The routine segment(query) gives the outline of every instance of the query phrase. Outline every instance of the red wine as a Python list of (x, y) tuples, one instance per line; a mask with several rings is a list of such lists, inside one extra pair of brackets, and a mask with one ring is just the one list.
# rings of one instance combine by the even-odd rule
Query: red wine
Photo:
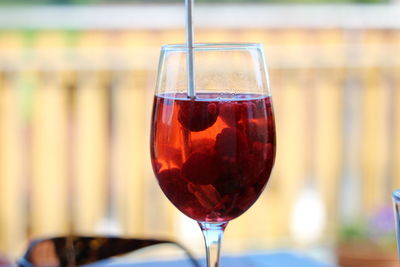
[(217, 222), (228, 221), (239, 216), (244, 212), (256, 201), (268, 181), (275, 158), (275, 126), (270, 96), (251, 94), (230, 95), (226, 94), (206, 94), (198, 93), (195, 100), (188, 99), (185, 94), (169, 94), (155, 95), (153, 112), (151, 138), (151, 153), (153, 169), (162, 190), (170, 201), (182, 212), (193, 219), (204, 222)]

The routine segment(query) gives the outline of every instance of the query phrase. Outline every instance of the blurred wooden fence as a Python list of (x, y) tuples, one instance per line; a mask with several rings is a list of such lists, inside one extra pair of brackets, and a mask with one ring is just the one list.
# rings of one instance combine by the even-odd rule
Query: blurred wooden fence
[[(182, 216), (166, 199), (159, 189), (149, 164), (149, 122), (159, 49), (162, 44), (184, 42), (184, 32), (180, 29), (159, 30), (49, 31), (0, 31), (0, 250), (18, 256), (29, 238), (77, 233), (83, 234), (108, 233), (136, 236), (179, 238), (181, 234), (189, 234), (183, 227)], [(288, 29), (199, 29), (196, 37), (198, 42), (262, 42), (265, 46), (270, 72), (278, 131), (278, 154), (273, 176), (264, 194), (250, 211), (230, 224), (226, 236), (226, 247), (260, 248), (285, 244), (292, 239), (290, 228), (293, 209), (305, 187), (312, 183), (319, 194), (327, 217), (321, 236), (316, 242), (323, 244), (334, 242), (339, 223), (355, 214), (363, 215), (390, 202), (390, 190), (400, 185), (400, 59), (397, 55), (400, 48), (400, 32), (396, 30)]]

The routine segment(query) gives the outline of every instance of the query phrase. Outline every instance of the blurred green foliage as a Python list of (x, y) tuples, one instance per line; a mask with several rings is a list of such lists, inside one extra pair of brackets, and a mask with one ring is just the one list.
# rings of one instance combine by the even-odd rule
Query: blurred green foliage
[[(184, 2), (184, 0), (0, 0), (0, 5), (30, 5), (53, 4), (58, 5), (81, 4), (113, 4), (136, 3), (177, 3)], [(196, 3), (215, 3), (219, 2), (228, 3), (245, 3), (243, 2), (252, 3), (316, 3), (379, 3), (384, 3), (390, 0), (195, 0)]]

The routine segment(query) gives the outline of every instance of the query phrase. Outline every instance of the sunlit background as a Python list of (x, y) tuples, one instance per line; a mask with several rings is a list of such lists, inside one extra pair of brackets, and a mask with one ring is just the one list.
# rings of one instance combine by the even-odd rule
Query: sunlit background
[[(149, 155), (149, 123), (160, 45), (184, 42), (184, 1), (148, 1), (51, 0), (44, 1), (0, 0), (0, 253), (12, 257), (20, 256), (28, 241), (34, 238), (72, 234), (109, 234), (127, 236), (169, 238), (181, 242), (202, 256), (203, 250), (202, 237), (197, 225), (173, 207), (159, 189), (151, 169)], [(346, 258), (372, 251), (379, 257), (394, 257), (395, 240), (390, 191), (400, 186), (400, 8), (396, 1), (365, 0), (347, 1), (291, 0), (293, 1), (195, 0), (196, 42), (263, 42), (269, 67), (277, 126), (278, 154), (272, 177), (263, 195), (247, 213), (231, 222), (227, 229), (223, 246), (224, 254), (282, 249), (300, 251), (327, 262), (343, 262)]]

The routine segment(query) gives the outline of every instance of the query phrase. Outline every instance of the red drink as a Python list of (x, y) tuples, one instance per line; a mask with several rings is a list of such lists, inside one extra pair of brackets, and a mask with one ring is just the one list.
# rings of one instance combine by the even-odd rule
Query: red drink
[(155, 96), (152, 122), (151, 153), (153, 168), (161, 188), (170, 201), (183, 213), (195, 220), (205, 222), (225, 222), (237, 217), (246, 211), (257, 199), (268, 181), (275, 157), (275, 126), (270, 96), (251, 94), (241, 94), (233, 96), (226, 94), (204, 94), (198, 93), (195, 101), (187, 99), (185, 94), (163, 94)]

